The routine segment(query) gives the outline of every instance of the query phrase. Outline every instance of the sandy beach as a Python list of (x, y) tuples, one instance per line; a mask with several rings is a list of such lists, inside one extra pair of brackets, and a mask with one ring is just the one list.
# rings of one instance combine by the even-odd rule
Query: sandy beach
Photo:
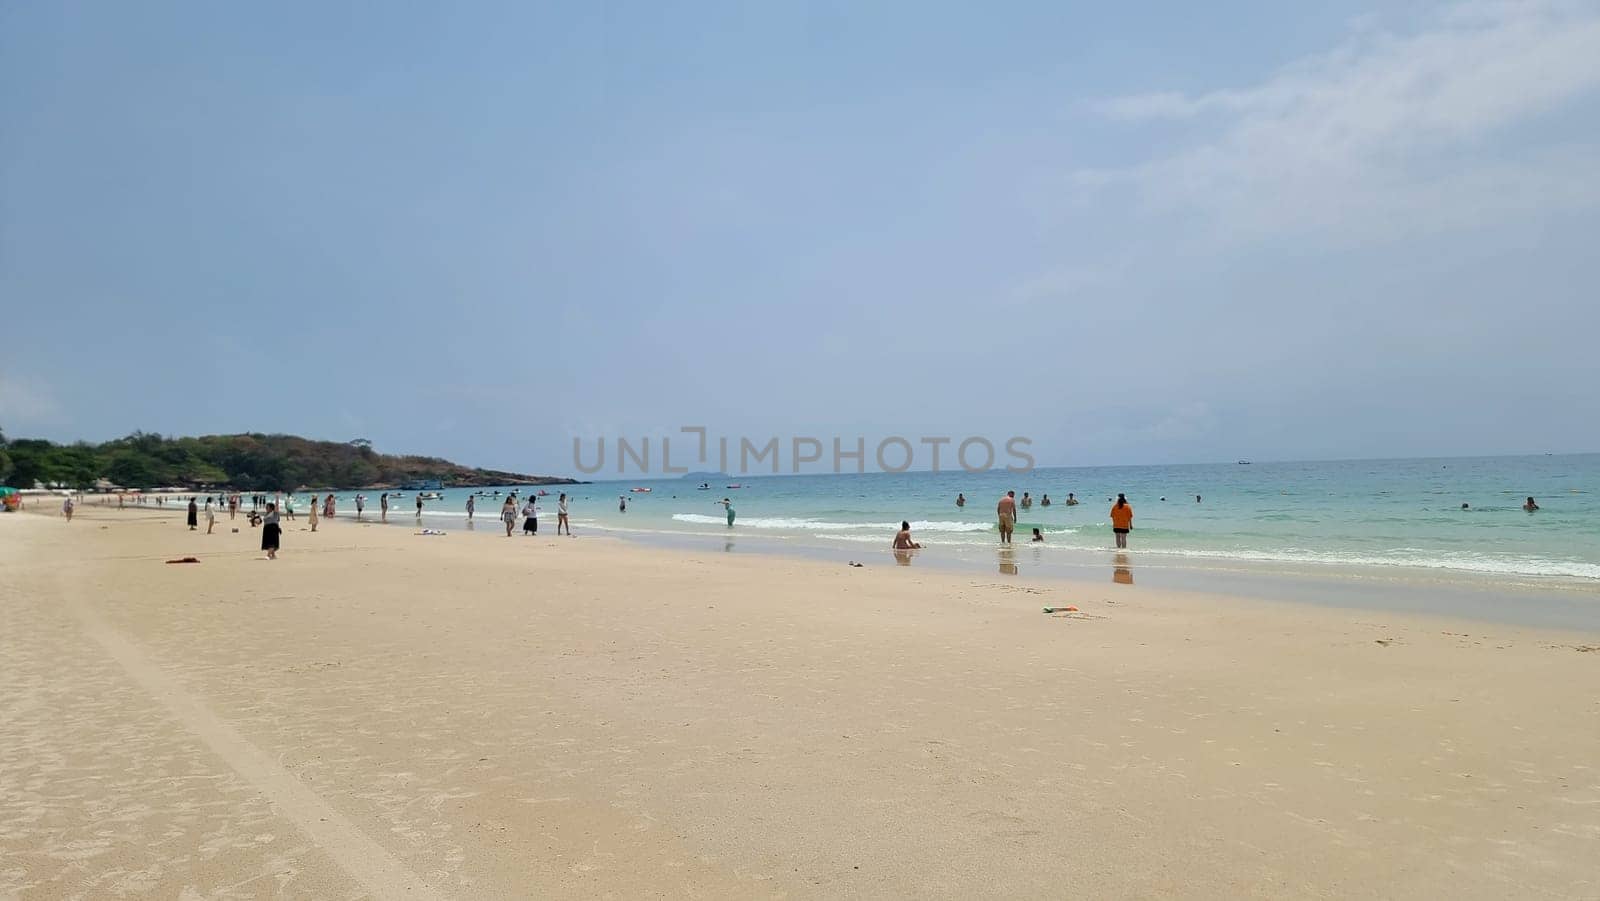
[[(313, 534), (287, 520), (281, 559), (262, 560), (256, 530), (223, 515), (213, 536), (184, 529), (180, 510), (82, 508), (72, 524), (39, 510), (0, 518), (0, 898), (1029, 897), (1598, 898), (1600, 882), (1600, 636), (1101, 584), (1078, 584), (877, 563), (861, 568), (790, 558), (655, 550), (595, 537), (494, 538), (494, 523), (436, 538), (339, 517)], [(1040, 608), (1070, 604), (1078, 615), (1045, 615)]]

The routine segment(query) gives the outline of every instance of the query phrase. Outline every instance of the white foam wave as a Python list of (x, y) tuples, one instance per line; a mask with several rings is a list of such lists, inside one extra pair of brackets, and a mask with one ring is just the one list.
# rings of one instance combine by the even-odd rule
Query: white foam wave
[(1245, 560), (1288, 563), (1308, 563), (1353, 566), (1397, 566), (1470, 572), (1493, 575), (1536, 576), (1600, 579), (1600, 565), (1574, 560), (1504, 555), (1499, 556), (1445, 551), (1380, 554), (1312, 551), (1298, 548), (1275, 550), (1241, 549), (1217, 550), (1212, 549), (1156, 548), (1149, 553), (1180, 557)]
[[(868, 523), (849, 523), (824, 521), (801, 518), (775, 517), (738, 517), (735, 527), (773, 530), (812, 531), (870, 530), (896, 532), (900, 526), (899, 522)], [(951, 533), (993, 531), (996, 527), (991, 523), (948, 521), (916, 521), (911, 523), (912, 531), (945, 532)], [(698, 524), (725, 524), (726, 518), (699, 514), (673, 514), (672, 519), (679, 522)]]

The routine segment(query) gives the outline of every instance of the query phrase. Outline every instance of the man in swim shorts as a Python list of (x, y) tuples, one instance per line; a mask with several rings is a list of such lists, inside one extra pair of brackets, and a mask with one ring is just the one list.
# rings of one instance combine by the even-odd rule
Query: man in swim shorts
[(1009, 491), (999, 501), (997, 505), (997, 512), (1001, 542), (1007, 544), (1011, 543), (1016, 517), (1015, 491)]

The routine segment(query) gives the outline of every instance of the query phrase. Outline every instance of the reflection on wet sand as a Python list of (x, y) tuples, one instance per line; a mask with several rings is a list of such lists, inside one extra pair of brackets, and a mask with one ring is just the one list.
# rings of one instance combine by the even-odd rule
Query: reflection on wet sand
[(909, 566), (917, 552), (915, 549), (905, 549), (901, 548), (892, 550), (896, 563), (902, 566)]
[(1114, 562), (1113, 579), (1114, 583), (1130, 585), (1134, 584), (1133, 576), (1130, 568), (1128, 555), (1123, 553), (1114, 554)]
[(735, 547), (735, 543), (731, 540), (727, 540), (724, 545), (723, 552), (732, 552)]
[(1006, 575), (1017, 575), (1019, 571), (1016, 561), (1015, 549), (1008, 545), (999, 548), (998, 555), (998, 568), (1000, 573)]

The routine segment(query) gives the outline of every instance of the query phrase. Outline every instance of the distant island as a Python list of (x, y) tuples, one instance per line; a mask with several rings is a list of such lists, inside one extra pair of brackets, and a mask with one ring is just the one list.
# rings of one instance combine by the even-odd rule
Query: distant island
[(7, 440), (0, 434), (0, 483), (23, 488), (60, 485), (78, 489), (225, 488), (266, 491), (291, 491), (303, 489), (386, 489), (424, 482), (446, 487), (581, 484), (578, 480), (466, 467), (440, 458), (380, 454), (364, 438), (346, 442), (318, 441), (290, 435), (244, 434), (195, 437), (164, 437), (158, 434), (137, 433), (107, 443), (62, 445), (39, 439)]

